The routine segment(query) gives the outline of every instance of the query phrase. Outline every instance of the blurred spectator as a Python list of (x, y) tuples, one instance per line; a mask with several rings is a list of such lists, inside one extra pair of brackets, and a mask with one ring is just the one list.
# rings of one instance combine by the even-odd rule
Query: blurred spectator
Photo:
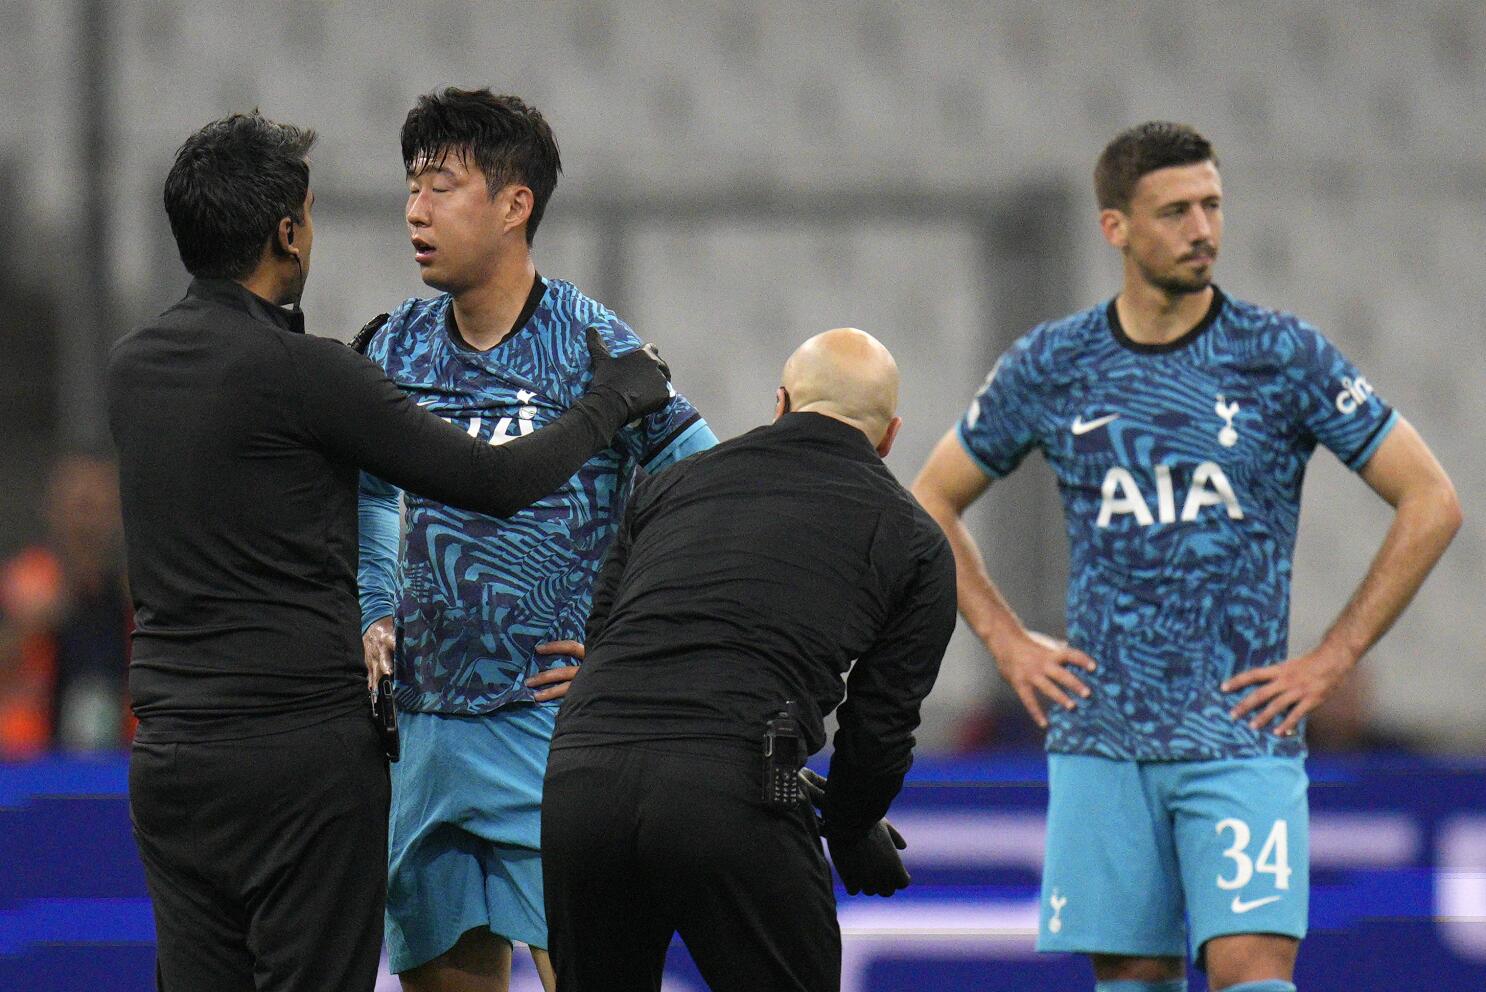
[(1008, 689), (998, 686), (979, 707), (971, 711), (959, 720), (955, 727), (952, 746), (955, 752), (962, 754), (986, 750), (1042, 750), (1045, 734), (1034, 722), (1016, 697)]
[(1373, 683), (1365, 659), (1334, 689), (1332, 693), (1307, 719), (1306, 740), (1311, 753), (1414, 753), (1422, 750), (1420, 742), (1405, 735), (1383, 727), (1377, 723), (1373, 703)]
[(128, 635), (133, 619), (123, 577), (120, 509), (116, 469), (109, 459), (76, 453), (60, 458), (49, 476), (45, 495), (46, 540), (21, 552), (0, 566), (0, 758), (25, 758), (55, 747), (76, 751), (122, 748), (132, 736), (133, 722), (127, 704)]

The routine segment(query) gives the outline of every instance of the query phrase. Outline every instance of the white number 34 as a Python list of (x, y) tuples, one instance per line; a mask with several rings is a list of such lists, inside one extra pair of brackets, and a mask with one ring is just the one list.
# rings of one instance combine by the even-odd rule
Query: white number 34
[(1252, 834), (1247, 823), (1234, 817), (1219, 821), (1216, 825), (1216, 832), (1221, 835), (1225, 830), (1232, 830), (1232, 844), (1222, 855), (1234, 862), (1234, 876), (1226, 879), (1221, 873), (1216, 880), (1219, 888), (1225, 890), (1241, 889), (1251, 881), (1255, 872), (1272, 874), (1276, 890), (1288, 890), (1291, 871), (1288, 858), (1288, 825), (1285, 819), (1276, 820), (1259, 852), (1257, 860), (1251, 859), (1247, 852)]

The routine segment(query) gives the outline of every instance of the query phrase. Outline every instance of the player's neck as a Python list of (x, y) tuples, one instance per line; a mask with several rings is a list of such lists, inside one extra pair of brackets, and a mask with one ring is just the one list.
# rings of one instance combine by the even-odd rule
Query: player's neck
[(269, 252), (266, 248), (265, 256), (250, 274), (235, 280), (241, 286), (261, 299), (275, 306), (281, 306), (290, 302), (293, 293), (296, 269), (292, 268), (282, 260), (269, 257)]
[(1214, 290), (1211, 285), (1196, 293), (1172, 294), (1142, 281), (1127, 280), (1115, 303), (1122, 328), (1129, 339), (1139, 344), (1160, 345), (1170, 343), (1190, 331), (1202, 321), (1211, 305)]
[(478, 350), (485, 350), (495, 346), (517, 329), (512, 326), (524, 309), (536, 275), (534, 264), (528, 252), (521, 252), (518, 256), (498, 263), (490, 278), (478, 285), (456, 293), (453, 300), (453, 313), (460, 335), (467, 344)]

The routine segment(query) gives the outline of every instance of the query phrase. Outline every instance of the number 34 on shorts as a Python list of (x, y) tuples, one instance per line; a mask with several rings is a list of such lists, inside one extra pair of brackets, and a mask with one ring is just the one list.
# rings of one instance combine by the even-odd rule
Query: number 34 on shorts
[(1246, 821), (1235, 818), (1227, 818), (1216, 823), (1216, 832), (1221, 834), (1231, 830), (1233, 843), (1222, 854), (1233, 862), (1234, 874), (1230, 879), (1220, 874), (1216, 880), (1218, 888), (1225, 891), (1244, 890), (1257, 873), (1272, 875), (1275, 894), (1252, 899), (1244, 899), (1241, 894), (1234, 894), (1231, 904), (1232, 913), (1242, 914), (1282, 899), (1284, 894), (1290, 887), (1290, 877), (1293, 872), (1289, 865), (1288, 822), (1285, 818), (1275, 820), (1256, 858), (1250, 858), (1249, 849), (1252, 832)]
[(1134, 762), (1084, 755), (1050, 754), (1049, 763), (1050, 798), (1038, 949), (1145, 956), (1181, 956), (1216, 936), (1262, 932), (1304, 937), (1308, 911), (1308, 815), (1303, 758), (1260, 757), (1198, 762)]

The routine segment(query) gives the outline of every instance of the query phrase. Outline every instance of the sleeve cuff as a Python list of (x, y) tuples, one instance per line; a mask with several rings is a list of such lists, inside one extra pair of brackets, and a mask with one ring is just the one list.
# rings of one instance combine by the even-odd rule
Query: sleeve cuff
[(699, 451), (709, 449), (717, 444), (717, 439), (707, 423), (697, 414), (692, 416), (667, 440), (660, 446), (658, 451), (643, 464), (645, 471), (652, 474), (672, 463)]
[(1347, 466), (1354, 472), (1361, 471), (1365, 466), (1397, 424), (1399, 416), (1396, 410), (1390, 409), (1387, 415), (1354, 455), (1346, 461)]
[(378, 599), (363, 601), (361, 611), (361, 633), (364, 635), (371, 625), (378, 620), (387, 617), (395, 616), (395, 605), (389, 601)]
[(962, 423), (956, 427), (956, 436), (963, 450), (988, 478), (995, 480), (1003, 478), (1006, 473), (997, 471), (981, 458), (973, 449), (964, 435), (964, 427)]

